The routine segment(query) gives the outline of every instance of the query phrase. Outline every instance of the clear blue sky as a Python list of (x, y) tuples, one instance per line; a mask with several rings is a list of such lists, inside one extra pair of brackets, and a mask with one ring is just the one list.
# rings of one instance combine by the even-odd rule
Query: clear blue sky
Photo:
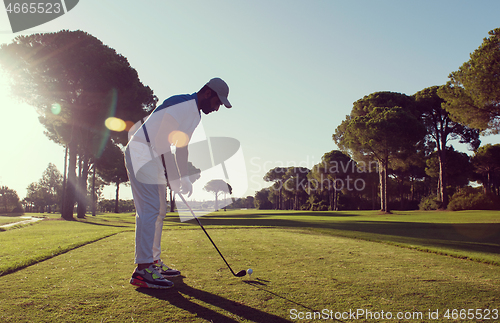
[[(203, 122), (207, 135), (233, 137), (240, 140), (245, 157), (249, 183), (248, 196), (267, 185), (261, 178), (272, 167), (292, 164), (310, 167), (317, 163), (323, 154), (337, 148), (331, 138), (336, 128), (350, 112), (353, 102), (375, 91), (390, 91), (411, 94), (430, 86), (444, 84), (450, 72), (458, 69), (481, 43), (489, 30), (499, 27), (500, 1), (344, 1), (322, 0), (301, 1), (283, 0), (261, 1), (207, 0), (187, 1), (110, 1), (84, 0), (62, 17), (18, 34), (81, 29), (93, 35), (128, 58), (130, 63), (138, 72), (143, 83), (150, 86), (161, 101), (174, 94), (193, 93), (214, 76), (222, 77), (230, 86), (229, 98), (234, 108), (203, 117)], [(0, 183), (16, 190), (22, 200), (29, 184), (38, 180), (50, 161), (62, 171), (63, 149), (50, 142), (44, 135), (33, 108), (22, 105), (9, 98), (6, 84), (3, 78), (0, 82), (0, 117), (3, 123), (0, 134), (3, 139), (0, 162)], [(13, 38), (5, 11), (0, 9), (0, 43), (10, 42)], [(483, 142), (500, 143), (497, 136), (484, 138)], [(124, 188), (122, 198), (131, 198), (130, 192)], [(112, 190), (107, 190), (105, 197), (112, 198)]]

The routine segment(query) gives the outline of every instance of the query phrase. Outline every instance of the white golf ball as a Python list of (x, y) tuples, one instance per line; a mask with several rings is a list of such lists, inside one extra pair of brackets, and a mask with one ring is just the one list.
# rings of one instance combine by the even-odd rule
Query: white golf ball
[(247, 274), (251, 275), (253, 272), (253, 270), (252, 269), (248, 269), (247, 272)]

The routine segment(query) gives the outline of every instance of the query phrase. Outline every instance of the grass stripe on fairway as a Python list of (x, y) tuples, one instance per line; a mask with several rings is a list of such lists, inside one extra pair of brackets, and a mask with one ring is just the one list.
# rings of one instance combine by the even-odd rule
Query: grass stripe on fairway
[(245, 211), (217, 212), (203, 218), (203, 225), (212, 225), (263, 226), (305, 228), (327, 234), (392, 244), (399, 246), (493, 264), (500, 265), (500, 211), (427, 212), (415, 211), (396, 211), (392, 214), (380, 214), (374, 211), (317, 212), (305, 211), (270, 211), (249, 210)]
[(103, 238), (124, 230), (124, 228), (110, 226), (94, 225), (90, 222), (66, 221), (40, 221), (35, 224), (15, 229), (11, 229), (0, 233), (0, 276), (55, 256), (80, 246)]
[(162, 242), (166, 250), (163, 257), (166, 263), (182, 271), (183, 277), (173, 279), (176, 285), (171, 289), (162, 291), (137, 289), (128, 283), (133, 267), (134, 232), (123, 232), (87, 245), (0, 278), (0, 321), (5, 322), (260, 322), (292, 321), (291, 313), (328, 309), (341, 312), (359, 309), (389, 312), (422, 312), (424, 320), (429, 310), (440, 310), (441, 319), (445, 308), (500, 308), (500, 267), (401, 248), (385, 244), (319, 234), (298, 229), (274, 228), (210, 229), (210, 234), (234, 270), (253, 268), (253, 277), (234, 278), (201, 230), (164, 230)]

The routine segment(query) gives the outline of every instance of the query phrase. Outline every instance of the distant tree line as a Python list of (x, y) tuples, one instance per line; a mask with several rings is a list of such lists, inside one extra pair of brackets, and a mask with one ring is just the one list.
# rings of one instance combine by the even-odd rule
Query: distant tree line
[[(54, 164), (50, 163), (43, 173), (39, 181), (31, 183), (27, 188), (27, 195), (22, 201), (18, 201), (20, 207), (22, 205), (21, 211), (37, 213), (50, 213), (61, 212), (61, 206), (63, 190), (63, 176)], [(134, 207), (133, 200), (127, 200), (105, 199), (102, 198), (102, 191), (105, 185), (109, 185), (111, 182), (104, 181), (100, 175), (96, 178), (90, 178), (89, 181), (87, 196), (87, 207), (86, 212), (89, 213), (93, 211), (98, 212), (130, 212), (134, 211)], [(15, 191), (10, 190), (15, 197), (19, 200)], [(9, 203), (11, 210), (15, 203)], [(92, 190), (91, 181), (93, 181), (94, 189)]]
[[(380, 175), (383, 170), (379, 169), (378, 163), (357, 162), (338, 149), (323, 155), (321, 162), (315, 165), (310, 169), (302, 167), (276, 167), (268, 171), (264, 179), (273, 182), (271, 186), (256, 192), (254, 199), (255, 207), (260, 209), (336, 211), (341, 210), (373, 210), (381, 208)], [(472, 157), (448, 147), (445, 152), (447, 161), (444, 167), (445, 176), (448, 180), (445, 192), (450, 200), (446, 207), (451, 210), (474, 209), (500, 209), (500, 144), (492, 145), (488, 144), (479, 148)], [(440, 190), (440, 168), (437, 153), (415, 155), (409, 164), (400, 163), (387, 168), (387, 193), (388, 199), (385, 204), (388, 210), (437, 209), (445, 208), (439, 196)], [(478, 187), (474, 188), (470, 187), (470, 182), (478, 182)]]
[[(98, 202), (98, 211), (100, 212), (115, 213), (119, 213), (114, 211), (116, 211), (116, 200), (110, 199), (103, 199)], [(121, 198), (118, 202), (118, 208), (120, 213), (122, 213), (135, 212), (135, 208), (133, 200), (121, 200)]]
[[(489, 37), (484, 39), (483, 43), (457, 71), (450, 74), (450, 81), (445, 85), (426, 88), (410, 96), (393, 92), (375, 92), (353, 103), (352, 111), (336, 129), (332, 137), (340, 150), (326, 153), (319, 164), (310, 169), (294, 167), (277, 167), (268, 171), (263, 179), (274, 184), (256, 193), (255, 202), (257, 208), (325, 210), (354, 209), (379, 209), (383, 212), (389, 212), (393, 209), (447, 209), (456, 210), (468, 208), (499, 209), (500, 144), (480, 146), (479, 134), (500, 133), (500, 27), (489, 32)], [(456, 151), (448, 142), (454, 139), (469, 146), (474, 153), (472, 157)], [(482, 189), (470, 187), (469, 183), (474, 181), (482, 185)], [(372, 167), (375, 162), (376, 172)]]
[(5, 186), (0, 186), (0, 214), (13, 213), (23, 213), (22, 205), (21, 204), (18, 195), (16, 191)]

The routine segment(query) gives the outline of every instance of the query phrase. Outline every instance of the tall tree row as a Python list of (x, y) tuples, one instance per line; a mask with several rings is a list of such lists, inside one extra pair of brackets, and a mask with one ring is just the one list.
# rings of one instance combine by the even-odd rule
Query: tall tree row
[(391, 92), (376, 92), (355, 102), (351, 113), (337, 128), (333, 138), (340, 149), (359, 161), (368, 161), (377, 160), (379, 167), (379, 172), (381, 211), (390, 212), (388, 201), (388, 182), (390, 165), (413, 151), (423, 139), (425, 132), (424, 126), (418, 119), (418, 112), (411, 98), (403, 94)]
[(471, 150), (476, 150), (479, 146), (480, 142), (479, 137), (479, 131), (466, 126), (452, 120), (449, 113), (444, 108), (445, 100), (438, 96), (438, 86), (433, 86), (420, 91), (413, 95), (417, 104), (421, 119), (426, 129), (426, 145), (431, 151), (435, 149), (437, 154), (439, 165), (439, 178), (437, 186), (438, 196), (442, 203), (442, 207), (446, 208), (448, 201), (448, 195), (446, 191), (447, 186), (446, 165), (446, 155), (447, 145), (450, 140), (459, 140), (459, 142), (468, 144)]
[(439, 94), (446, 102), (445, 108), (450, 114), (452, 119), (463, 124), (476, 129), (493, 133), (500, 133), (500, 127), (500, 27), (489, 31), (489, 37), (483, 39), (483, 43), (474, 52), (470, 54), (470, 59), (466, 62), (456, 71), (450, 73), (446, 86), (440, 89)]
[(498, 196), (500, 195), (500, 144), (492, 145), (487, 143), (487, 145), (480, 147), (476, 152), (472, 159), (472, 164), (474, 168), (474, 171), (477, 175), (476, 180), (483, 184), (484, 193), (492, 193)]
[(40, 115), (39, 119), (46, 129), (46, 135), (56, 143), (66, 146), (69, 154), (66, 185), (64, 195), (62, 217), (69, 220), (73, 218), (75, 201), (78, 202), (78, 217), (84, 217), (86, 208), (86, 188), (89, 171), (94, 163), (100, 158), (109, 140), (114, 144), (125, 144), (127, 139), (126, 131), (110, 131), (105, 125), (105, 120), (110, 117), (116, 117), (122, 120), (134, 122), (144, 116), (155, 107), (157, 100), (151, 89), (140, 82), (137, 72), (130, 65), (127, 59), (91, 35), (82, 31), (64, 31), (16, 37), (12, 43), (0, 46), (0, 63), (12, 78), (12, 91), (18, 98), (34, 107)]

